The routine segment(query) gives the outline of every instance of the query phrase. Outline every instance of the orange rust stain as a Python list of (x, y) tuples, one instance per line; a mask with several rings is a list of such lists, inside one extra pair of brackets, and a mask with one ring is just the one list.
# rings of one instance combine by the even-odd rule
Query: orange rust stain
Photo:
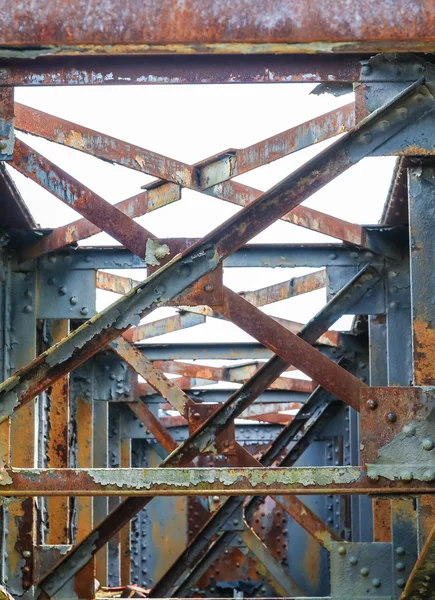
[(414, 323), (414, 385), (433, 385), (435, 381), (435, 329), (428, 326), (427, 322), (415, 320)]
[(86, 140), (85, 140), (80, 132), (71, 131), (68, 134), (65, 138), (65, 144), (74, 148), (80, 149), (83, 150), (86, 146)]
[(392, 538), (392, 526), (391, 503), (391, 499), (387, 498), (373, 498), (373, 526), (374, 542), (391, 542)]
[(304, 570), (307, 575), (308, 580), (313, 583), (317, 587), (320, 583), (320, 572), (321, 564), (320, 557), (321, 547), (315, 539), (308, 535), (307, 540), (307, 546), (305, 551), (305, 555), (303, 563)]

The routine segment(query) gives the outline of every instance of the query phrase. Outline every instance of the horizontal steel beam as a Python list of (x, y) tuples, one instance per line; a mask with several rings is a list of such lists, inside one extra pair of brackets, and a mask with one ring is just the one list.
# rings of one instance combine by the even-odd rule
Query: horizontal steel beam
[[(225, 496), (248, 495), (297, 495), (362, 494), (369, 493), (384, 494), (435, 493), (435, 483), (413, 482), (413, 484), (400, 481), (381, 480), (375, 484), (371, 483), (362, 467), (341, 467), (255, 468), (231, 468), (227, 469), (206, 467), (182, 468), (172, 468), (168, 467), (144, 469), (137, 468), (85, 469), (22, 469), (14, 468), (1, 470), (0, 496), (6, 497), (49, 496), (69, 495), (74, 496), (152, 496), (221, 495)], [(398, 478), (400, 469), (398, 465)]]
[[(337, 244), (249, 244), (238, 250), (224, 260), (223, 264), (225, 268), (256, 268), (261, 267), (276, 268), (344, 266), (349, 267), (358, 267), (373, 261), (375, 257), (371, 253), (353, 246)], [(68, 261), (68, 269), (142, 269), (147, 267), (146, 262), (125, 248), (115, 247), (83, 247), (72, 250), (62, 251), (40, 259), (41, 268), (48, 271), (55, 270), (61, 261)], [(29, 271), (29, 263), (23, 263), (15, 267), (19, 270)], [(186, 241), (187, 246), (196, 242), (196, 238)], [(167, 239), (163, 238), (159, 240), (162, 244), (167, 243)], [(380, 256), (378, 260), (383, 261)]]
[(26, 60), (24, 50), (9, 50), (1, 54), (18, 55), (22, 60), (0, 60), (0, 73), (2, 86), (36, 86), (117, 85), (206, 84), (289, 83), (352, 82), (360, 80), (361, 61), (370, 57), (354, 55), (282, 55), (266, 54), (225, 56), (209, 54), (205, 55), (167, 55), (125, 56), (103, 55), (97, 57), (77, 55), (72, 57), (43, 56)]
[(261, 0), (239, 0), (235, 2), (216, 0), (204, 0), (199, 11), (196, 0), (184, 0), (174, 6), (172, 0), (131, 0), (127, 5), (121, 0), (115, 0), (108, 4), (94, 3), (85, 5), (79, 0), (64, 2), (48, 0), (33, 10), (26, 4), (11, 2), (4, 5), (0, 18), (0, 42), (3, 52), (11, 47), (17, 57), (21, 46), (23, 57), (34, 57), (50, 53), (69, 55), (124, 53), (138, 54), (251, 53), (338, 53), (391, 51), (432, 52), (435, 47), (435, 16), (431, 0), (420, 0), (417, 5), (411, 0), (354, 0), (351, 4), (345, 0), (280, 0), (266, 4)]

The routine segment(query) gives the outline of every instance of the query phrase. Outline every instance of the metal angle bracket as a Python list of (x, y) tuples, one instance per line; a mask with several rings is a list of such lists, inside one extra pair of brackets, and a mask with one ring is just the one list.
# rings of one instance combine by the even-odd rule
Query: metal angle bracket
[(361, 542), (332, 542), (331, 551), (331, 600), (349, 600), (349, 598), (384, 599), (393, 597), (391, 566), (392, 564), (392, 543)]
[(361, 460), (366, 465), (369, 478), (376, 482), (380, 477), (390, 480), (435, 482), (435, 387), (382, 387), (363, 389), (361, 397)]
[[(431, 94), (435, 94), (435, 65), (411, 54), (378, 54), (363, 64), (361, 71), (361, 83), (355, 88), (357, 112), (357, 121), (379, 108), (411, 84), (423, 77), (425, 86)], [(370, 155), (379, 156), (401, 154), (410, 156), (434, 154), (435, 143), (434, 130), (434, 115), (430, 114), (414, 120), (410, 120), (405, 129), (394, 135), (382, 145), (374, 150)], [(410, 116), (401, 108), (400, 118), (406, 119)]]
[(48, 272), (44, 269), (38, 272), (37, 297), (37, 304), (36, 308), (37, 318), (44, 319), (88, 319), (96, 314), (96, 294), (95, 271), (91, 269), (79, 271), (69, 269), (70, 259), (68, 255), (63, 258), (52, 255), (48, 259), (55, 267), (52, 272)]

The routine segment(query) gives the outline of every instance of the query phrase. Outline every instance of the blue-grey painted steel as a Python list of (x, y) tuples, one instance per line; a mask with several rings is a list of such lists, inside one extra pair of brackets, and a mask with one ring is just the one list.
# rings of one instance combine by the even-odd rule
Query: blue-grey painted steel
[[(356, 266), (360, 268), (372, 260), (372, 255), (365, 250), (350, 245), (334, 244), (248, 244), (224, 260), (224, 267), (230, 268), (239, 267), (288, 267)], [(67, 249), (40, 258), (38, 262), (42, 271), (56, 272), (59, 264), (64, 264), (69, 269), (125, 269), (146, 268), (145, 261), (124, 248), (114, 247), (92, 247), (86, 248), (80, 247), (74, 250)], [(18, 264), (15, 268), (22, 270), (29, 270), (34, 261), (28, 261)], [(383, 260), (378, 256), (379, 261)]]
[[(247, 342), (249, 343), (191, 343), (181, 344), (177, 343), (165, 344), (143, 344), (137, 346), (147, 358), (153, 361), (158, 360), (182, 360), (191, 359), (195, 360), (224, 359), (230, 360), (235, 359), (254, 359), (262, 360), (271, 358), (272, 352), (260, 344)], [(337, 360), (344, 354), (341, 349), (325, 346), (318, 346), (318, 348), (324, 355)]]
[[(381, 279), (370, 289), (366, 293), (363, 298), (346, 311), (346, 314), (356, 315), (363, 314), (381, 314), (385, 312), (385, 300), (384, 285)], [(333, 297), (339, 291), (355, 276), (359, 269), (353, 266), (349, 267), (335, 266), (327, 268), (328, 285), (327, 286), (327, 301), (329, 302)], [(366, 255), (373, 258), (373, 253), (367, 252)]]
[(96, 314), (96, 296), (95, 273), (91, 270), (76, 271), (69, 269), (68, 260), (66, 264), (59, 264), (55, 263), (57, 268), (52, 270), (48, 273), (43, 270), (38, 271), (38, 293), (36, 307), (37, 318), (44, 319), (88, 319)]
[[(108, 448), (109, 454), (108, 467), (119, 467), (121, 460), (121, 421), (120, 412), (123, 407), (119, 404), (113, 403), (109, 405), (109, 431)], [(108, 543), (108, 580), (109, 586), (116, 586), (120, 585), (120, 558), (119, 533), (110, 539)], [(116, 497), (109, 497), (108, 502), (109, 512), (113, 511), (120, 502), (120, 498)]]
[(387, 301), (386, 306), (386, 324), (388, 360), (388, 386), (401, 385), (406, 386), (411, 385), (413, 380), (411, 318), (411, 300), (409, 270), (409, 257), (400, 262), (389, 261), (385, 280)]
[(345, 543), (333, 542), (331, 553), (331, 593), (333, 600), (356, 598), (383, 598), (392, 596), (392, 584), (390, 567), (392, 558), (392, 545), (388, 543), (359, 542)]
[[(310, 394), (300, 392), (281, 390), (270, 389), (262, 393), (260, 397), (256, 401), (256, 403), (279, 403), (298, 402), (305, 403)], [(224, 402), (234, 393), (234, 389), (217, 388), (215, 389), (201, 389), (187, 390), (186, 394), (191, 397), (194, 401), (201, 402), (205, 402), (220, 403)], [(159, 404), (163, 402), (168, 402), (164, 398), (157, 394), (153, 394), (142, 397), (148, 404)]]
[(391, 565), (392, 579), (392, 595), (394, 599), (398, 599), (401, 594), (414, 565), (418, 555), (418, 536), (417, 503), (413, 498), (406, 497), (392, 499), (392, 561)]

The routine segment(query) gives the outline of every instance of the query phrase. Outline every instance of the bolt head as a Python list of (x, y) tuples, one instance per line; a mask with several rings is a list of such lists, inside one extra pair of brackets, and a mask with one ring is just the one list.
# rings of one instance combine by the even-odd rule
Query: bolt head
[(80, 311), (81, 315), (86, 316), (88, 313), (89, 312), (87, 307), (82, 307)]
[(62, 287), (59, 287), (58, 291), (59, 295), (64, 296), (65, 294), (66, 296), (67, 290), (65, 286), (60, 286)]
[(433, 439), (429, 438), (425, 438), (422, 443), (423, 448), (427, 451), (428, 451), (432, 450), (435, 446), (435, 443)]
[(415, 426), (408, 424), (403, 427), (403, 433), (408, 437), (415, 435), (416, 431), (416, 430)]
[(388, 412), (386, 416), (387, 421), (391, 423), (395, 423), (397, 420), (397, 416), (395, 412)]
[(374, 399), (370, 399), (367, 401), (367, 405), (370, 410), (375, 410), (378, 406), (378, 402)]
[(76, 305), (78, 301), (77, 297), (73, 296), (71, 297), (70, 298), (70, 304), (72, 305)]

